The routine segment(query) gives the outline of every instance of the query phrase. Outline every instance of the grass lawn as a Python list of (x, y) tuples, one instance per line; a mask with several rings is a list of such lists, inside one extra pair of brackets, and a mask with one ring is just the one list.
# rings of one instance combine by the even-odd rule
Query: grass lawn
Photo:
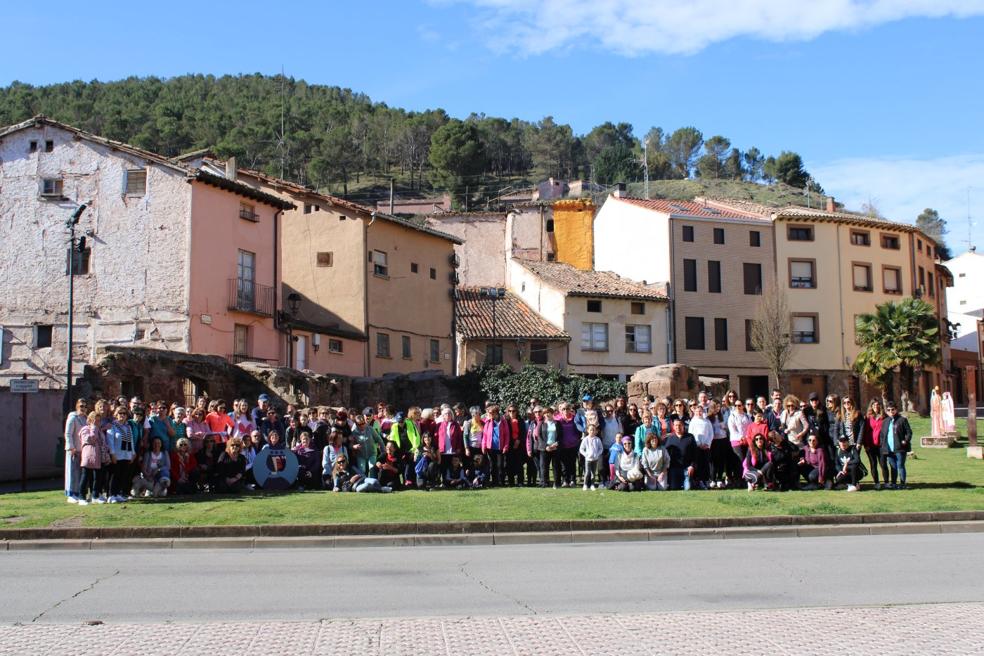
[[(629, 518), (839, 514), (915, 511), (984, 510), (984, 462), (967, 459), (965, 449), (921, 449), (917, 437), (928, 434), (928, 420), (912, 420), (917, 443), (907, 463), (910, 490), (874, 492), (867, 478), (861, 494), (831, 491), (772, 493), (765, 492), (725, 491), (624, 494), (606, 491), (584, 492), (580, 489), (546, 490), (521, 488), (454, 492), (442, 491), (363, 495), (314, 492), (275, 494), (258, 493), (241, 497), (209, 497), (136, 501), (126, 504), (80, 507), (66, 503), (60, 492), (17, 493), (0, 496), (0, 538), (4, 528), (298, 524), (372, 522), (424, 522), (526, 519), (622, 519)], [(979, 421), (978, 434), (984, 434), (984, 421)], [(958, 427), (964, 429), (964, 420), (958, 420)]]

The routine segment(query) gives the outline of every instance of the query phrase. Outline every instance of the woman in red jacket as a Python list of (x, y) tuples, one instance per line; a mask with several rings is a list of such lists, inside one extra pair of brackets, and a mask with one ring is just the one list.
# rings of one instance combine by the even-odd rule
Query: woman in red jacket
[(177, 441), (176, 448), (170, 455), (170, 469), (171, 479), (170, 494), (193, 494), (197, 492), (198, 473), (198, 465), (196, 457), (190, 450), (190, 440), (184, 436)]
[(440, 421), (437, 426), (437, 443), (441, 466), (442, 480), (446, 479), (446, 474), (450, 471), (453, 458), (464, 456), (470, 457), (470, 450), (464, 442), (462, 427), (454, 420), (453, 413), (449, 407), (442, 410)]
[(878, 470), (880, 464), (882, 474), (881, 479), (887, 483), (889, 479), (887, 460), (881, 453), (881, 432), (885, 417), (880, 399), (874, 398), (869, 403), (864, 423), (862, 426), (861, 445), (868, 458), (870, 471), (873, 479), (875, 490), (881, 490), (881, 485)]

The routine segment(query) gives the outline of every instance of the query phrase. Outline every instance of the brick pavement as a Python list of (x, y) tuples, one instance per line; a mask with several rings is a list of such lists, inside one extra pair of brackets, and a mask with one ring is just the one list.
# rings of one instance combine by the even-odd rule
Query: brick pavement
[(984, 626), (978, 621), (984, 611), (984, 602), (902, 606), (652, 613), (636, 614), (627, 599), (628, 613), (573, 616), (547, 615), (488, 617), (365, 619), (329, 619), (318, 621), (107, 624), (98, 625), (40, 624), (0, 626), (0, 655), (99, 655), (275, 655), (280, 654), (343, 655), (449, 655), (544, 656), (567, 654), (597, 655), (704, 654), (875, 654), (984, 654)]

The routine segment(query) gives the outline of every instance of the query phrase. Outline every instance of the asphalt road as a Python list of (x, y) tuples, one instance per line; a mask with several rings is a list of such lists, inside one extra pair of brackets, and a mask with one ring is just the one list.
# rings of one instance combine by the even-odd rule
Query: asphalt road
[(691, 610), (699, 611), (984, 601), (984, 575), (977, 562), (984, 544), (982, 533), (956, 534), (635, 542), (549, 545), (334, 549), (190, 550), (11, 551), (0, 554), (0, 624), (87, 621), (117, 622), (299, 620), (372, 617), (627, 613)]

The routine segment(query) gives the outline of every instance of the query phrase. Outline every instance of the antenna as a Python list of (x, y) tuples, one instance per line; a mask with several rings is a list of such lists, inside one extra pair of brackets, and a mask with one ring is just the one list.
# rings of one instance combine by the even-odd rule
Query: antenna
[(971, 217), (970, 204), (970, 196), (971, 188), (968, 186), (966, 191), (967, 195), (967, 241), (966, 239), (968, 250), (973, 249), (973, 226), (974, 224)]
[(286, 101), (285, 90), (285, 73), (283, 64), (282, 63), (281, 78), (281, 124), (280, 133), (278, 141), (278, 148), (280, 152), (280, 178), (284, 180), (285, 172), (285, 148), (286, 144), (285, 119), (285, 105)]

